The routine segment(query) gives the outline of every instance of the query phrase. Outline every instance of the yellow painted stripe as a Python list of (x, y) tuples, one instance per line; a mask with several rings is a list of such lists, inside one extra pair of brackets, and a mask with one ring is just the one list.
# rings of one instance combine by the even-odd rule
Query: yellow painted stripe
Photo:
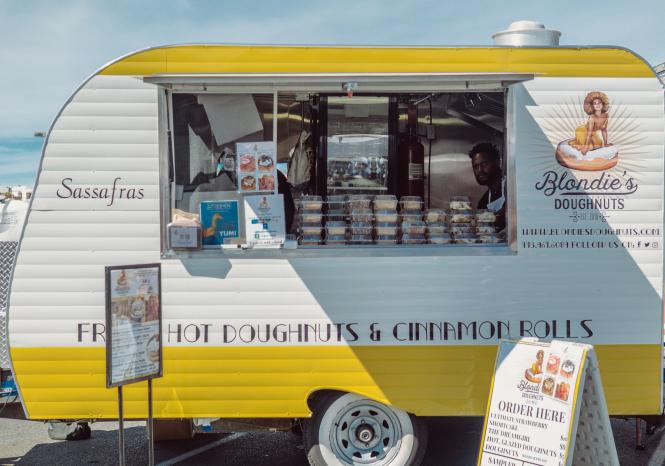
[(245, 46), (201, 45), (166, 47), (139, 52), (114, 62), (102, 70), (99, 74), (142, 76), (171, 73), (395, 73), (403, 72), (422, 73), (428, 72), (451, 73), (459, 72), (468, 73), (479, 72), (532, 73), (547, 76), (586, 77), (655, 77), (655, 73), (647, 63), (628, 50), (609, 48), (548, 48), (544, 49), (522, 48), (401, 48)]
[[(164, 377), (154, 382), (155, 415), (160, 418), (215, 417), (306, 417), (310, 414), (306, 401), (309, 394), (320, 389), (333, 389), (358, 393), (421, 415), (435, 416), (454, 415), (482, 415), (485, 411), (496, 352), (495, 346), (401, 347), (255, 347), (235, 348), (165, 347)], [(103, 348), (13, 348), (11, 352), (18, 382), (30, 417), (34, 419), (75, 418), (112, 418), (117, 416), (116, 390), (105, 388), (105, 353)], [(661, 349), (659, 345), (603, 345), (596, 347), (610, 412), (614, 414), (656, 414), (660, 406), (660, 367)], [(145, 382), (128, 386), (124, 392), (126, 417), (145, 417), (147, 410)]]

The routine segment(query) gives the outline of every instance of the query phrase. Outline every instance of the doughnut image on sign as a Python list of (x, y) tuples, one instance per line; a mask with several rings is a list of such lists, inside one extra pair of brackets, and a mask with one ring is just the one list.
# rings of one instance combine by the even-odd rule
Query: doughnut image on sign
[(543, 382), (542, 388), (541, 389), (542, 393), (546, 395), (553, 396), (554, 392), (555, 382), (554, 378), (548, 377)]
[(249, 154), (245, 154), (240, 157), (239, 162), (239, 172), (254, 172), (256, 169), (256, 160), (254, 156)]
[(602, 92), (595, 91), (587, 94), (584, 100), (583, 107), (585, 113), (589, 116), (585, 124), (576, 128), (574, 138), (568, 139), (559, 143), (556, 150), (556, 158), (559, 164), (570, 169), (584, 171), (603, 171), (614, 167), (618, 162), (618, 147), (610, 143), (608, 138), (609, 102), (607, 95)]
[(259, 177), (259, 190), (262, 191), (274, 191), (275, 187), (275, 180), (273, 175), (271, 174), (264, 174)]
[(560, 382), (556, 387), (555, 394), (555, 398), (560, 400), (563, 401), (568, 401), (570, 389), (570, 384), (567, 382)]
[(547, 373), (551, 374), (556, 375), (558, 370), (559, 370), (560, 361), (560, 357), (558, 355), (554, 354), (550, 354), (548, 358), (546, 369)]
[(253, 176), (243, 176), (241, 179), (241, 190), (246, 191), (252, 191), (256, 190), (256, 178)]
[(560, 373), (560, 375), (568, 379), (572, 379), (575, 369), (575, 365), (572, 361), (568, 360), (565, 360), (561, 366)]
[(261, 171), (272, 171), (273, 169), (274, 164), (273, 159), (270, 155), (266, 154), (261, 154), (258, 159), (258, 170)]

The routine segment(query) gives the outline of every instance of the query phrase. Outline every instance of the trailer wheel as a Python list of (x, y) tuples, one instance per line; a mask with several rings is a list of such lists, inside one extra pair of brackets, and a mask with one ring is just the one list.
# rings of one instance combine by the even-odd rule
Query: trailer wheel
[(313, 417), (305, 422), (304, 442), (309, 462), (313, 466), (346, 466), (363, 464), (377, 466), (410, 466), (420, 464), (425, 453), (427, 436), (427, 429), (423, 420), (400, 410), (354, 394), (331, 394), (320, 400), (314, 410)]

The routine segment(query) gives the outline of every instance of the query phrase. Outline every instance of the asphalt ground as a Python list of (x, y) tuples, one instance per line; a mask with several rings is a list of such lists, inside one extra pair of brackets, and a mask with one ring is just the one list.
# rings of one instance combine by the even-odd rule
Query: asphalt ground
[[(287, 432), (255, 432), (234, 434), (200, 434), (191, 440), (159, 442), (155, 445), (156, 464), (163, 466), (182, 465), (308, 466), (300, 436)], [(117, 443), (118, 437), (117, 422), (101, 422), (92, 424), (92, 439), (80, 441), (53, 441), (48, 438), (46, 425), (38, 422), (0, 419), (0, 465), (97, 465), (102, 466), (118, 464)], [(423, 466), (475, 466), (482, 425), (482, 418), (438, 418), (429, 420), (429, 446)], [(661, 428), (652, 436), (643, 435), (645, 450), (635, 450), (635, 419), (612, 419), (612, 426), (621, 466), (665, 466), (665, 429)], [(145, 465), (148, 461), (147, 444), (144, 422), (125, 422), (125, 444), (127, 465)], [(642, 423), (643, 433), (646, 426)]]

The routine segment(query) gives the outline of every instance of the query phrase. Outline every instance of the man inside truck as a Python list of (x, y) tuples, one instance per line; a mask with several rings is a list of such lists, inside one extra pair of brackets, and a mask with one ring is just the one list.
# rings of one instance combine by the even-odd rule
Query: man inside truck
[(494, 211), (497, 218), (495, 224), (497, 231), (501, 231), (505, 229), (505, 217), (506, 203), (504, 189), (504, 181), (501, 165), (501, 154), (496, 146), (488, 142), (484, 142), (475, 145), (469, 153), (475, 178), (478, 184), (483, 186), (487, 186), (488, 190), (483, 195), (480, 199), (477, 205), (477, 209), (485, 209)]

